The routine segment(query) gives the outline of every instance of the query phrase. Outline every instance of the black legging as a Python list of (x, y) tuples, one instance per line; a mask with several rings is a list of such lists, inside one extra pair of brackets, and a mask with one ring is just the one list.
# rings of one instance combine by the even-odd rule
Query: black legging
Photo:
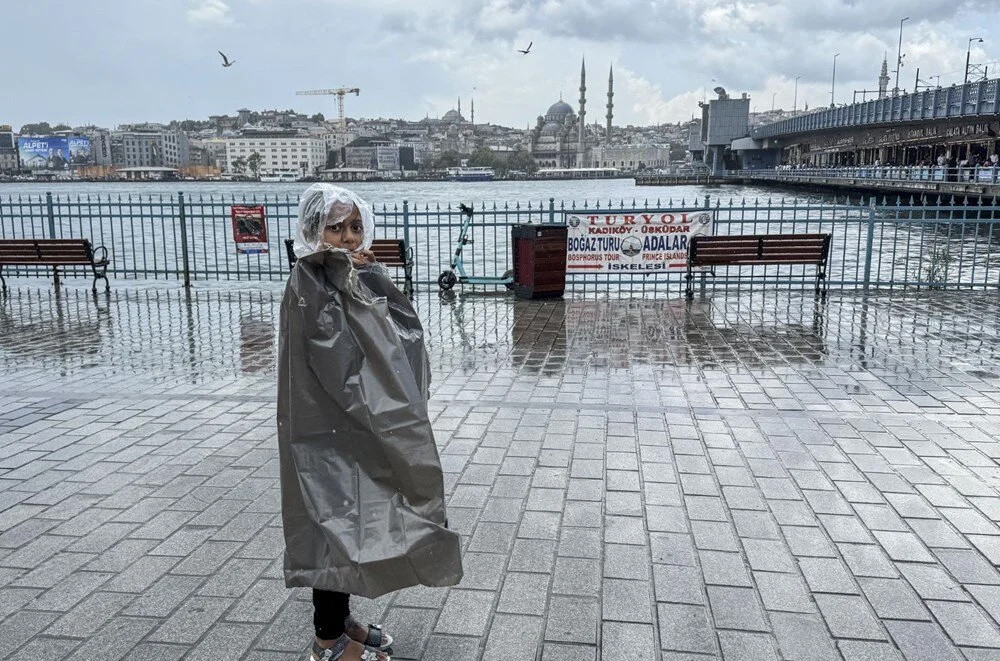
[(350, 595), (345, 593), (313, 589), (314, 619), (314, 625), (317, 638), (328, 640), (336, 639), (345, 633), (347, 619), (350, 615), (349, 601)]

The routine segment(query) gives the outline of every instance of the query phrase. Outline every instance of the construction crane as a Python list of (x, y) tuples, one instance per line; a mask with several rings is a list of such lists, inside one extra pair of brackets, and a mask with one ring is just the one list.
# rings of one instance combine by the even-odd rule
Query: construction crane
[(360, 88), (336, 88), (334, 89), (327, 89), (303, 91), (296, 92), (296, 95), (333, 95), (337, 96), (338, 113), (339, 126), (342, 131), (346, 129), (346, 125), (344, 107), (344, 97), (349, 94), (353, 94), (357, 97), (360, 92)]

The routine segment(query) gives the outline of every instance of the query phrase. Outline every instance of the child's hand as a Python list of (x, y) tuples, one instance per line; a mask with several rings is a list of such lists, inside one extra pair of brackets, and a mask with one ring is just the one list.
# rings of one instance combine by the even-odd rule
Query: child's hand
[(368, 250), (357, 250), (357, 251), (350, 253), (351, 260), (356, 267), (358, 267), (375, 262), (375, 258), (374, 253)]

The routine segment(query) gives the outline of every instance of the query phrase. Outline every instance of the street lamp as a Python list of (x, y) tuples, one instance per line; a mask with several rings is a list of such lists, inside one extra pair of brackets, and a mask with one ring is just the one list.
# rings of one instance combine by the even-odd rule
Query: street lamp
[(795, 77), (794, 81), (795, 85), (794, 92), (793, 109), (794, 113), (797, 109), (797, 89), (798, 81), (802, 76), (800, 75)]
[(831, 87), (831, 102), (830, 107), (833, 108), (835, 107), (834, 99), (835, 97), (835, 88), (836, 66), (837, 57), (839, 57), (840, 53), (835, 53), (833, 60), (833, 67)]
[(905, 17), (900, 20), (899, 40), (897, 54), (897, 63), (894, 95), (899, 93), (899, 77), (900, 69), (902, 64), (901, 43), (902, 38), (903, 24), (910, 17)]
[(963, 83), (964, 84), (968, 83), (969, 65), (970, 63), (971, 45), (974, 41), (977, 42), (982, 43), (983, 39), (979, 37), (971, 37), (968, 41), (967, 56), (965, 66), (965, 75)]

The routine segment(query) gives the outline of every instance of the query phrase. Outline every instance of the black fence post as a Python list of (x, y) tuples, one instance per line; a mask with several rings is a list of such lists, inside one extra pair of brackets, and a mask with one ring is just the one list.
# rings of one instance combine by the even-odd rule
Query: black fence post
[(184, 285), (185, 288), (190, 288), (190, 277), (188, 247), (187, 227), (185, 205), (183, 192), (178, 193), (179, 216), (181, 235), (182, 264)]
[(868, 293), (870, 286), (873, 244), (875, 223), (876, 199), (874, 196), (870, 198), (869, 204), (867, 224), (867, 229), (866, 250), (864, 271), (863, 292)]

